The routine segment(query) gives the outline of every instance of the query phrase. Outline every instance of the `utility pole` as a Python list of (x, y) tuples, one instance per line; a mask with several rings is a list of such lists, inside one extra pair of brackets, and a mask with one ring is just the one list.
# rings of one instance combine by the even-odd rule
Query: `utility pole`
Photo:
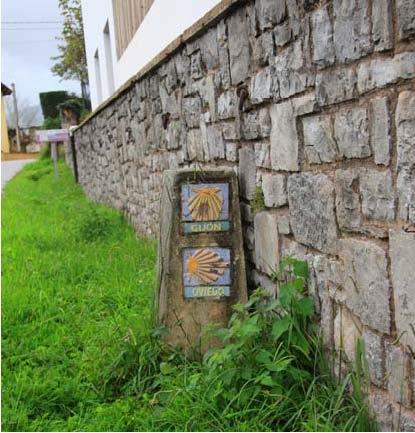
[(20, 152), (21, 150), (20, 132), (19, 125), (19, 120), (17, 102), (15, 86), (15, 84), (11, 82), (11, 86), (13, 91), (13, 100), (15, 119), (16, 136), (17, 144), (17, 151)]

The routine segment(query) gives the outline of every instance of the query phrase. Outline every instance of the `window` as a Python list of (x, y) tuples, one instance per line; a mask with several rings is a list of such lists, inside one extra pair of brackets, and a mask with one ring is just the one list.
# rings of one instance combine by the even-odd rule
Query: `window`
[(107, 80), (108, 86), (108, 94), (111, 96), (114, 91), (114, 81), (113, 64), (111, 44), (111, 40), (110, 36), (108, 20), (104, 28), (104, 45), (106, 65)]
[(97, 101), (99, 105), (101, 103), (103, 99), (102, 94), (102, 86), (101, 75), (100, 64), (98, 50), (97, 48), (94, 58), (95, 68), (95, 79), (96, 85)]
[(116, 40), (116, 50), (117, 58), (119, 59), (127, 47), (154, 1), (155, 0), (113, 0), (113, 10), (115, 30), (114, 29)]

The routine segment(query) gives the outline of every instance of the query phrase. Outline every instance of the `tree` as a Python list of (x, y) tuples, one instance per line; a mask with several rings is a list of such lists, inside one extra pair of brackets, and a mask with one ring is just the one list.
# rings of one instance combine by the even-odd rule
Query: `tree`
[(59, 5), (63, 19), (63, 27), (62, 34), (58, 39), (63, 42), (58, 45), (59, 55), (51, 58), (56, 62), (52, 68), (52, 73), (66, 80), (74, 79), (80, 81), (83, 98), (87, 97), (86, 92), (86, 88), (88, 84), (88, 80), (86, 56), (84, 40), (84, 33), (82, 19), (81, 4), (80, 0), (59, 0)]
[[(29, 100), (25, 98), (21, 98), (18, 93), (16, 96), (17, 102), (19, 122), (19, 126), (22, 128), (27, 128), (33, 126), (40, 126), (43, 122), (43, 118), (40, 106), (36, 104), (31, 104)], [(15, 115), (13, 103), (12, 98), (8, 97), (9, 98), (4, 98), (5, 102), (5, 108), (6, 114), (8, 121), (8, 126), (11, 128), (15, 128)]]

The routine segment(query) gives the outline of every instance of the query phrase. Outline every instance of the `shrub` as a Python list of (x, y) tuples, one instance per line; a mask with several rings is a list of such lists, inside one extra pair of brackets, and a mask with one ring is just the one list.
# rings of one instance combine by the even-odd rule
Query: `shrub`
[(59, 117), (59, 112), (58, 105), (68, 99), (68, 91), (51, 91), (49, 92), (45, 92), (39, 93), (40, 101), (43, 115), (45, 119), (49, 117), (54, 118)]
[(45, 118), (42, 127), (42, 129), (46, 130), (53, 129), (60, 129), (61, 127), (61, 120), (59, 116), (55, 117), (49, 117)]

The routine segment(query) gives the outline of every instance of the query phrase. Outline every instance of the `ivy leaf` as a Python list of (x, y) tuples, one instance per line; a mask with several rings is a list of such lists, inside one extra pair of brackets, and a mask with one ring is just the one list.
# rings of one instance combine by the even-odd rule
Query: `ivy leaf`
[(307, 279), (309, 273), (308, 268), (308, 263), (305, 261), (296, 260), (293, 265), (293, 270), (295, 275), (302, 278)]
[(289, 316), (284, 316), (283, 318), (276, 320), (273, 324), (272, 331), (272, 335), (275, 339), (279, 339), (283, 333), (287, 331), (289, 328), (291, 322)]
[(296, 311), (301, 315), (305, 317), (309, 317), (313, 315), (314, 309), (314, 304), (312, 299), (310, 298), (301, 298), (296, 304)]

